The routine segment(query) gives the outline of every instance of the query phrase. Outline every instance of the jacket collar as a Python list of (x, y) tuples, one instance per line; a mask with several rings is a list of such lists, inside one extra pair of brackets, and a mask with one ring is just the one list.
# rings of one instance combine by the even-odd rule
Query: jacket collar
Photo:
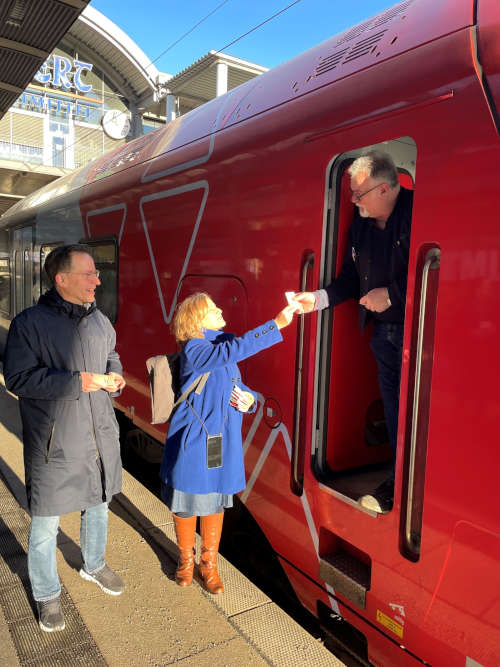
[[(389, 231), (393, 225), (394, 221), (400, 214), (401, 210), (404, 210), (407, 205), (408, 200), (412, 201), (413, 191), (410, 190), (401, 186), (393, 209), (386, 222), (386, 225), (383, 231)], [(371, 227), (377, 228), (376, 221), (374, 218), (367, 218), (365, 219)]]
[(51, 288), (40, 297), (38, 303), (47, 307), (54, 308), (60, 312), (65, 314), (71, 318), (80, 319), (89, 315), (96, 310), (96, 305), (95, 301), (84, 306), (72, 303), (64, 300), (55, 288)]
[(210, 341), (214, 340), (222, 333), (223, 333), (221, 330), (203, 329), (202, 332), (204, 335), (205, 339), (210, 340)]

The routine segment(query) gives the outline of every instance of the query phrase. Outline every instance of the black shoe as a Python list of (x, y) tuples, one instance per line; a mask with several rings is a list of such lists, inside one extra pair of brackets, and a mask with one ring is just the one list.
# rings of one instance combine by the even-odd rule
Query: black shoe
[(394, 484), (394, 479), (390, 478), (377, 487), (373, 494), (364, 495), (357, 500), (359, 504), (366, 509), (379, 513), (387, 513), (393, 508)]
[(39, 618), (39, 625), (42, 630), (46, 632), (50, 632), (63, 630), (65, 627), (65, 622), (60, 603), (60, 597), (46, 601), (36, 601)]

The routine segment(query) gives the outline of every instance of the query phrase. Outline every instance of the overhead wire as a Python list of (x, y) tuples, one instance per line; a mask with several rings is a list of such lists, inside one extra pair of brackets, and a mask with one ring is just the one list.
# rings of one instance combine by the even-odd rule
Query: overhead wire
[[(294, 1), (272, 15), (252, 28), (233, 40), (216, 51), (214, 52), (217, 54), (228, 48), (282, 14), (303, 0), (294, 0)], [(161, 54), (151, 61), (145, 69), (157, 61), (170, 50), (192, 32), (219, 9), (230, 0), (224, 0), (208, 14), (199, 21), (191, 28), (162, 52)], [(95, 130), (93, 129), (86, 134), (80, 137), (80, 141), (84, 139), (92, 133)], [(64, 148), (63, 153), (65, 153), (67, 149), (76, 144), (76, 141)], [(124, 114), (128, 112), (122, 111), (120, 112)]]
[[(154, 63), (191, 33), (200, 25), (230, 0), (223, 0), (210, 12), (189, 29), (189, 30), (167, 47), (161, 54), (151, 61), (144, 69), (146, 70)], [(92, 128), (85, 134), (81, 136), (79, 140), (80, 142), (92, 134), (95, 130)], [(63, 149), (62, 154), (64, 155), (68, 149), (77, 144), (75, 140), (73, 143), (68, 145)], [(121, 111), (120, 113), (125, 115), (129, 111)]]
[(191, 28), (179, 38), (170, 45), (158, 56), (150, 62), (150, 63), (145, 69), (157, 61), (164, 55), (180, 42), (192, 32), (200, 25), (217, 11), (230, 0), (224, 0), (208, 14), (199, 21)]
[(283, 8), (274, 14), (246, 32), (240, 36), (219, 49), (214, 53), (219, 53), (228, 48), (240, 40), (253, 32), (275, 18), (283, 13), (303, 0), (293, 0), (295, 1)]

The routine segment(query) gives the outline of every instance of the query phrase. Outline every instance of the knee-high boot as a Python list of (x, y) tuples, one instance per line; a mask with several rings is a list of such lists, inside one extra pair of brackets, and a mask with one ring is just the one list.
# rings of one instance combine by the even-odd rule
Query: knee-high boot
[(182, 518), (174, 515), (174, 519), (177, 541), (179, 549), (179, 555), (176, 573), (176, 583), (181, 586), (187, 586), (191, 584), (193, 575), (194, 563), (194, 550), (196, 522), (197, 517)]
[(201, 527), (202, 547), (201, 556), (199, 564), (199, 572), (206, 589), (213, 594), (218, 594), (224, 592), (224, 587), (217, 570), (217, 555), (222, 529), (224, 512), (200, 517)]

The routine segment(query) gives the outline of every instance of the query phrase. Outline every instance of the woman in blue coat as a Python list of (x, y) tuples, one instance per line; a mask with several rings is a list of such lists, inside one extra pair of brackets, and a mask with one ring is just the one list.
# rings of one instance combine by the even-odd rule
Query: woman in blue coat
[(225, 507), (232, 507), (232, 495), (242, 490), (246, 486), (241, 435), (242, 413), (256, 410), (256, 395), (242, 383), (237, 363), (283, 340), (280, 330), (291, 322), (296, 306), (288, 306), (271, 320), (239, 337), (222, 331), (225, 324), (221, 311), (206, 293), (197, 293), (184, 300), (178, 307), (173, 324), (174, 335), (182, 347), (180, 354), (180, 387), (181, 393), (201, 375), (210, 373), (201, 392), (195, 391), (176, 409), (170, 424), (160, 474), (162, 482), (162, 498), (174, 515), (179, 554), (176, 581), (181, 586), (190, 585), (193, 576), (196, 517), (200, 516), (202, 547), (199, 569), (200, 575), (208, 591), (215, 594), (223, 592), (223, 585), (218, 575), (216, 563)]

